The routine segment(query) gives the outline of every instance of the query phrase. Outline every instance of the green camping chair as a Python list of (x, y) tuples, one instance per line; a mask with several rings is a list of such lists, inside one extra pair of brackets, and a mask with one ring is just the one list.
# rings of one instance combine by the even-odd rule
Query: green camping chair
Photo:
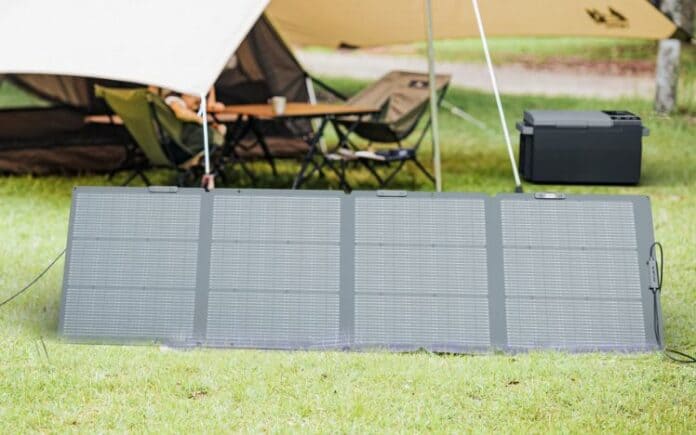
[[(333, 122), (339, 138), (339, 145), (346, 151), (359, 149), (351, 139), (353, 135), (368, 141), (367, 145), (378, 144), (378, 148), (374, 152), (358, 151), (354, 155), (372, 174), (382, 187), (386, 186), (408, 162), (412, 162), (434, 183), (434, 178), (417, 158), (417, 152), (427, 132), (431, 127), (430, 117), (412, 144), (404, 143), (416, 130), (422, 118), (428, 111), (430, 94), (427, 74), (398, 71), (393, 70), (345, 102), (350, 105), (380, 108), (380, 111), (369, 120), (348, 119)], [(444, 97), (450, 82), (450, 75), (436, 75), (435, 85), (438, 96), (438, 107)], [(385, 176), (381, 176), (375, 168), (379, 165), (389, 166), (396, 165)]]
[[(146, 162), (136, 165), (133, 172), (123, 185), (129, 184), (138, 175), (146, 185), (151, 185), (143, 170), (154, 167), (177, 169), (177, 181), (179, 185), (185, 185), (195, 181), (204, 173), (201, 165), (203, 144), (197, 141), (191, 140), (191, 136), (200, 130), (198, 124), (181, 121), (159, 95), (150, 92), (145, 88), (126, 89), (108, 88), (95, 85), (95, 95), (104, 99), (113, 112), (120, 117), (124, 125), (146, 158)], [(210, 133), (211, 143), (214, 135)], [(220, 144), (210, 143), (214, 146)]]

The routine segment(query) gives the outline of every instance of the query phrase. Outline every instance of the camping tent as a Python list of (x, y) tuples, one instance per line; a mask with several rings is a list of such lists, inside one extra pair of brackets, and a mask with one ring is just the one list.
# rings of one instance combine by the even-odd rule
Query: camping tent
[[(62, 1), (26, 0), (21, 2), (0, 0), (0, 38), (7, 43), (0, 44), (0, 73), (50, 74), (89, 77), (144, 83), (185, 93), (202, 96), (204, 108), (206, 94), (227, 62), (267, 6), (269, 0), (211, 0), (194, 4), (183, 0), (125, 0), (117, 2), (110, 0), (80, 0)], [(203, 128), (205, 173), (211, 171), (207, 133), (209, 129)], [(208, 114), (203, 110), (202, 115), (204, 124)]]
[[(106, 124), (85, 124), (85, 115), (106, 114), (108, 110), (102, 101), (94, 97), (94, 84), (116, 87), (143, 86), (133, 83), (83, 77), (36, 74), (11, 74), (3, 76), (4, 86), (11, 86), (34, 98), (35, 103), (31, 106), (0, 108), (0, 172), (23, 173), (43, 173), (59, 171), (77, 171), (110, 170), (124, 158), (123, 143), (129, 140), (123, 128)], [(306, 73), (265, 16), (260, 17), (226, 65), (215, 82), (216, 93), (219, 100), (228, 103), (253, 103), (264, 102), (272, 95), (283, 95), (294, 101), (307, 101)], [(297, 129), (307, 129), (308, 125), (296, 124)]]
[[(303, 81), (305, 73), (265, 18), (262, 30), (256, 25), (238, 51), (238, 68), (228, 57), (266, 5), (266, 0), (211, 1), (194, 8), (189, 2), (163, 0), (114, 2), (107, 0), (82, 0), (69, 3), (77, 14), (70, 19), (81, 25), (68, 25), (54, 18), (66, 10), (64, 2), (45, 2), (38, 0), (15, 2), (0, 0), (3, 4), (0, 32), (22, 42), (0, 46), (0, 71), (29, 73), (50, 72), (76, 75), (9, 75), (7, 80), (55, 104), (50, 108), (40, 107), (0, 111), (0, 171), (25, 172), (44, 172), (51, 169), (107, 169), (118, 162), (119, 147), (107, 147), (127, 140), (122, 129), (84, 124), (83, 115), (104, 112), (104, 108), (92, 95), (93, 84), (104, 81), (79, 76), (103, 77), (157, 84), (188, 92), (200, 92), (226, 64), (231, 67), (217, 78), (216, 90), (225, 102), (265, 101), (268, 95), (281, 94), (295, 100), (307, 100)], [(680, 32), (673, 24), (645, 0), (488, 0), (482, 5), (489, 35), (600, 35), (659, 39)], [(335, 2), (330, 0), (273, 0), (267, 11), (271, 20), (291, 42), (325, 45), (370, 45), (424, 40), (425, 26), (424, 0), (404, 1), (400, 0)], [(476, 31), (470, 3), (457, 0), (439, 0), (433, 4), (434, 38), (471, 37)], [(176, 28), (176, 22), (194, 23), (185, 32), (171, 31), (165, 44), (153, 37), (155, 21), (172, 23), (168, 28)], [(245, 50), (253, 53), (254, 60), (249, 67), (241, 59)], [(126, 20), (130, 23), (128, 38), (122, 38)], [(109, 82), (117, 86), (131, 86), (126, 82)], [(43, 38), (31, 34), (40, 28)], [(256, 42), (253, 34), (266, 34)], [(85, 43), (84, 35), (94, 35)], [(95, 16), (110, 19), (94, 21)]]

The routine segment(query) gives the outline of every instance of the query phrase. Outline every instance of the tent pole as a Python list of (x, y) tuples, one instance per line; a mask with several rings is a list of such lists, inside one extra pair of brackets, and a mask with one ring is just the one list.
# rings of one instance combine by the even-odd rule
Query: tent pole
[(200, 115), (203, 119), (203, 128), (204, 150), (205, 173), (206, 175), (210, 174), (210, 166), (209, 143), (208, 132), (207, 105), (207, 101), (205, 93), (201, 93), (201, 100), (199, 110)]
[(207, 190), (214, 188), (214, 179), (210, 172), (210, 155), (209, 146), (208, 127), (207, 104), (206, 93), (201, 93), (200, 100), (200, 105), (198, 115), (203, 119), (202, 127), (203, 127), (204, 153), (204, 157), (205, 173), (202, 179), (203, 187)]
[(432, 0), (426, 0), (426, 18), (428, 45), (428, 59), (430, 102), (431, 130), (433, 151), (433, 162), (437, 192), (442, 192), (441, 166), (440, 143), (438, 117), (438, 104), (436, 92), (437, 87), (435, 77), (435, 56), (433, 39), (432, 8)]
[(481, 40), (493, 89), (503, 131), (512, 168), (515, 182), (515, 192), (522, 192), (522, 187), (515, 158), (503, 108), (491, 59), (477, 0), (472, 0), (472, 4), (477, 22)]

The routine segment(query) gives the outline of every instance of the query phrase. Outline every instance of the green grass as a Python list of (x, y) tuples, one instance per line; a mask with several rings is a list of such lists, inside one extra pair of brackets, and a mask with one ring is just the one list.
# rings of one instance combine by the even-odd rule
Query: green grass
[[(656, 51), (657, 43), (653, 41), (606, 38), (561, 38), (545, 37), (513, 38), (498, 37), (489, 39), (489, 48), (495, 55), (496, 62), (504, 63), (527, 60), (531, 57), (541, 61), (547, 61), (553, 59), (573, 58), (587, 60), (640, 60), (654, 58)], [(438, 60), (454, 61), (483, 62), (481, 43), (478, 39), (436, 41), (435, 46)], [(415, 48), (417, 53), (425, 56), (427, 49), (425, 44), (417, 44)]]
[[(493, 37), (488, 39), (489, 48), (495, 63), (526, 62), (544, 62), (555, 60), (611, 61), (616, 62), (654, 60), (657, 52), (657, 42), (649, 40), (594, 37), (575, 38), (571, 37)], [(485, 62), (483, 55), (481, 43), (477, 37), (467, 39), (445, 40), (434, 41), (437, 61), (460, 62)], [(396, 54), (427, 56), (427, 47), (425, 42), (376, 48), (380, 52)], [(687, 59), (694, 59), (696, 48), (692, 45), (684, 45)], [(325, 51), (330, 50), (323, 47), (306, 47), (310, 50)]]
[[(692, 432), (696, 423), (696, 368), (672, 363), (659, 354), (573, 354), (542, 352), (513, 355), (441, 356), (425, 353), (394, 354), (390, 353), (294, 352), (239, 350), (204, 350), (174, 351), (151, 347), (91, 346), (65, 343), (56, 334), (62, 275), (62, 260), (36, 287), (0, 311), (0, 432), (129, 431), (186, 432), (258, 431), (335, 432), (458, 431), (523, 432)], [(662, 297), (667, 345), (696, 353), (696, 168), (696, 115), (686, 113), (666, 119), (651, 114), (649, 101), (620, 100), (610, 106), (639, 112), (653, 133), (645, 140), (643, 182), (637, 187), (527, 186), (528, 190), (557, 190), (582, 193), (645, 194), (651, 196), (656, 236), (666, 247), (665, 289)], [(26, 283), (58, 253), (65, 245), (71, 189), (75, 185), (107, 184), (102, 176), (71, 177), (12, 177), (0, 179), (0, 299)], [(446, 113), (442, 115), (443, 168), (446, 191), (510, 192), (513, 186), (492, 95), (452, 89), (449, 100), (483, 121), (489, 128), (484, 131)], [(503, 97), (511, 129), (524, 108), (586, 109), (607, 106), (607, 102), (566, 98)], [(431, 189), (415, 171), (409, 171), (399, 178), (398, 188)], [(289, 182), (297, 165), (283, 164), (281, 181), (263, 180), (275, 186)], [(364, 172), (352, 175), (360, 188), (374, 188)], [(361, 83), (334, 80), (342, 90), (355, 91)], [(167, 172), (155, 174), (161, 183), (172, 179)], [(49, 359), (42, 352), (40, 338), (46, 342)], [(312, 187), (326, 187), (325, 182), (315, 181)], [(421, 155), (427, 160), (428, 148)]]

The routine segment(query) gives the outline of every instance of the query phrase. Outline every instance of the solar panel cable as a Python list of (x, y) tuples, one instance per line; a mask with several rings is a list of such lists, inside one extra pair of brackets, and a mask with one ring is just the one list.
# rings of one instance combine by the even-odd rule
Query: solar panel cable
[[(653, 301), (654, 331), (657, 343), (661, 347), (662, 341), (659, 330), (658, 295), (662, 291), (664, 263), (664, 256), (662, 244), (659, 242), (655, 242), (651, 245), (650, 252), (650, 257), (648, 263), (650, 267), (650, 289), (653, 294)], [(687, 364), (696, 363), (696, 358), (683, 352), (665, 347), (664, 352), (666, 357), (676, 362)]]
[(0, 303), (0, 307), (2, 307), (10, 302), (22, 294), (29, 289), (45, 275), (66, 252), (66, 249), (64, 248), (43, 271), (36, 276), (33, 280), (20, 290), (11, 296)]

